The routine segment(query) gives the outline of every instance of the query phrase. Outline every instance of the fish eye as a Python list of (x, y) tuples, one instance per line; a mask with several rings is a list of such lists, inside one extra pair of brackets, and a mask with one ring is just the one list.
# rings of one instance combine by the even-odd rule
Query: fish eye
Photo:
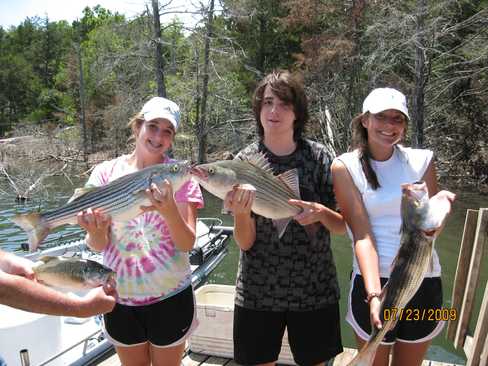
[(171, 171), (174, 172), (178, 172), (179, 168), (178, 165), (174, 165), (171, 167)]
[(212, 167), (211, 166), (208, 170), (209, 175), (210, 174), (214, 174), (215, 173), (215, 169)]

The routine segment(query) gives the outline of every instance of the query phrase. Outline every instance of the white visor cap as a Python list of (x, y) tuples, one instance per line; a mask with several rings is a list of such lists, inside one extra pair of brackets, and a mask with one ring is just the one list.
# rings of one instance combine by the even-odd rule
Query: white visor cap
[(169, 121), (174, 127), (175, 131), (177, 130), (180, 120), (180, 111), (178, 105), (172, 101), (168, 99), (161, 97), (152, 97), (149, 101), (145, 103), (141, 110), (145, 121), (148, 121), (156, 119), (165, 119)]
[(404, 94), (395, 89), (391, 88), (377, 88), (370, 92), (370, 93), (366, 98), (363, 103), (363, 107), (362, 112), (364, 113), (369, 112), (373, 114), (379, 113), (391, 109), (396, 110), (401, 112), (409, 119), (410, 119), (408, 111), (406, 98)]

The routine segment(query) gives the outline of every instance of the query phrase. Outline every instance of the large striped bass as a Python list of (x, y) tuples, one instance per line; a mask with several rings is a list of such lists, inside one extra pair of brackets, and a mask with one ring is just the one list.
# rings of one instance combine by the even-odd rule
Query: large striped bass
[(355, 358), (347, 366), (369, 366), (373, 364), (377, 349), (387, 332), (394, 328), (399, 316), (384, 318), (385, 310), (403, 311), (420, 286), (426, 274), (432, 263), (432, 257), (436, 230), (440, 228), (448, 215), (450, 208), (450, 204), (446, 204), (447, 196), (442, 200), (434, 198), (429, 199), (426, 182), (418, 182), (411, 184), (402, 184), (401, 215), (402, 219), (400, 247), (392, 264), (392, 270), (389, 278), (381, 293), (381, 303), (380, 318), (382, 322), (382, 329), (374, 327), (370, 338)]
[(43, 256), (34, 264), (33, 269), (37, 280), (46, 285), (72, 291), (83, 290), (105, 285), (110, 282), (115, 283), (115, 272), (109, 268), (95, 261), (76, 257), (48, 256)]
[(142, 213), (140, 206), (150, 205), (150, 201), (145, 192), (153, 183), (160, 185), (166, 178), (172, 185), (174, 193), (190, 178), (190, 165), (186, 162), (168, 163), (153, 165), (139, 171), (121, 177), (103, 186), (77, 189), (68, 203), (61, 207), (41, 213), (35, 212), (24, 214), (19, 214), (12, 218), (12, 221), (25, 230), (28, 236), (29, 247), (30, 251), (34, 251), (51, 230), (57, 227), (68, 224), (73, 225), (77, 224), (77, 214), (89, 208), (100, 209), (115, 221), (128, 221)]
[(234, 186), (248, 184), (254, 187), (256, 191), (256, 196), (251, 209), (257, 214), (272, 219), (280, 237), (282, 236), (292, 218), (303, 211), (302, 209), (288, 203), (288, 199), (300, 199), (298, 173), (296, 169), (290, 170), (276, 177), (263, 154), (257, 154), (247, 160), (224, 160), (195, 166), (191, 171), (196, 180), (209, 192), (221, 199), (225, 199), (228, 192), (232, 191)]

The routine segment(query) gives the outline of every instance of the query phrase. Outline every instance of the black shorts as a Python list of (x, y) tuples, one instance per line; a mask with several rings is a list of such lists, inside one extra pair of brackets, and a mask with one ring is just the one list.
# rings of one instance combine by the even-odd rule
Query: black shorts
[[(441, 332), (444, 325), (444, 321), (429, 320), (426, 315), (423, 320), (420, 316), (416, 321), (414, 315), (422, 314), (424, 309), (427, 311), (423, 314), (428, 314), (435, 310), (442, 308), (442, 283), (440, 277), (434, 277), (432, 278), (425, 278), (417, 292), (407, 305), (405, 309), (390, 310), (386, 315), (391, 318), (395, 317), (398, 321), (395, 327), (385, 335), (382, 344), (386, 345), (390, 345), (397, 341), (413, 343), (419, 343), (431, 340)], [(363, 340), (368, 340), (371, 332), (369, 305), (364, 301), (366, 297), (366, 293), (362, 276), (357, 273), (352, 280), (350, 294), (348, 304), (348, 311), (346, 319), (353, 328), (356, 334)], [(384, 286), (388, 279), (386, 278), (381, 278), (381, 285)], [(392, 311), (396, 311), (394, 315)]]
[(328, 360), (343, 351), (341, 340), (339, 307), (337, 303), (324, 308), (310, 311), (289, 311), (285, 312), (261, 311), (244, 308), (236, 305), (234, 311), (234, 328), (233, 332), (234, 342), (234, 358), (237, 363), (243, 365), (254, 365), (264, 363), (273, 362), (278, 359), (281, 348), (285, 327), (287, 328), (289, 345), (295, 361), (298, 365), (314, 365)]
[(165, 347), (174, 346), (183, 342), (191, 333), (196, 325), (195, 306), (192, 287), (190, 286), (177, 294), (168, 298), (153, 304), (138, 306), (131, 306), (120, 304), (116, 304), (113, 311), (104, 315), (104, 329), (108, 339), (116, 346), (133, 346), (149, 342), (154, 346)]

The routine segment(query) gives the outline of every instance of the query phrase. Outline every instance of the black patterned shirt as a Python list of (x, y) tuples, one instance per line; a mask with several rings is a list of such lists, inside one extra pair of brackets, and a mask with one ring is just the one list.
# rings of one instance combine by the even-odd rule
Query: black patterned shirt
[[(330, 245), (330, 232), (320, 223), (314, 224), (313, 234), (308, 234), (303, 226), (293, 220), (288, 224), (284, 235), (280, 238), (270, 219), (254, 214), (256, 222), (256, 239), (252, 247), (246, 251), (241, 250), (236, 285), (235, 303), (243, 307), (258, 310), (285, 311), (290, 310), (297, 311), (314, 310), (339, 301), (339, 291), (336, 270)], [(297, 149), (292, 154), (285, 156), (276, 156), (262, 143), (254, 143), (245, 148), (237, 155), (236, 159), (250, 156), (258, 152), (264, 153), (276, 175), (294, 168), (298, 169), (301, 199), (307, 201), (317, 202), (335, 210), (336, 204), (332, 186), (330, 167), (332, 159), (323, 145), (309, 140), (300, 140), (297, 144)]]

